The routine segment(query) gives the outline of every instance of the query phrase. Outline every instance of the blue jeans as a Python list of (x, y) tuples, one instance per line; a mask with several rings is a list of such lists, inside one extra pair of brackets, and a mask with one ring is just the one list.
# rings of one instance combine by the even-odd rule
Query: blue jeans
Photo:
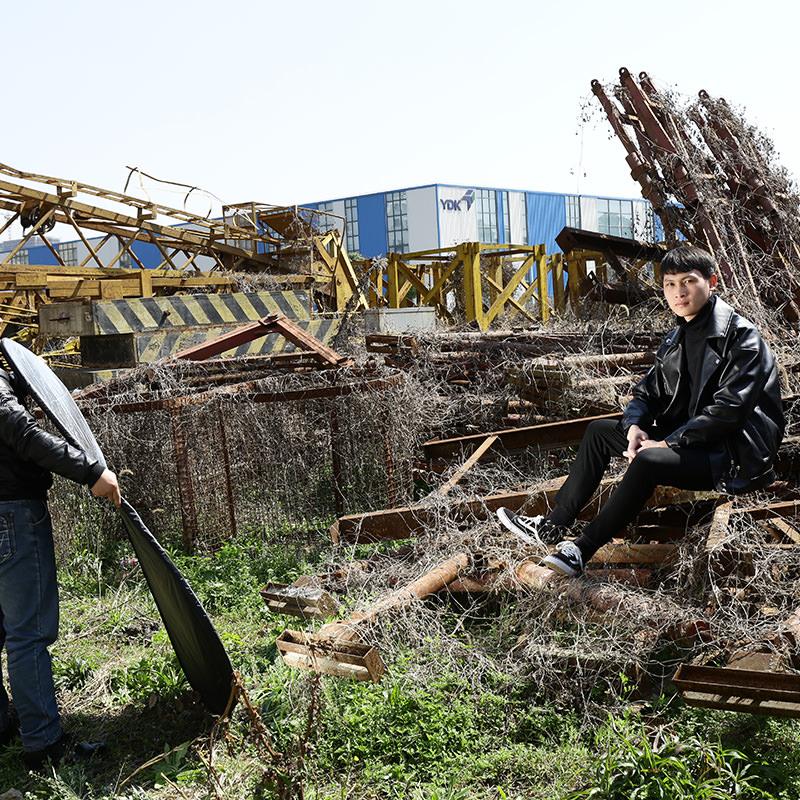
[[(53, 539), (50, 515), (45, 502), (33, 500), (0, 501), (0, 648), (4, 643), (7, 653), (9, 682), (20, 724), (20, 734), (25, 751), (39, 750), (58, 740), (62, 733), (56, 701), (48, 648), (57, 638), (59, 614)], [(0, 680), (0, 729), (8, 725), (8, 695)]]

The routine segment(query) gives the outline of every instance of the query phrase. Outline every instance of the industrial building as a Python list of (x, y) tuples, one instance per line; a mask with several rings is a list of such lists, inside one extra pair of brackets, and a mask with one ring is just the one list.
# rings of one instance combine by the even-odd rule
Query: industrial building
[[(483, 243), (545, 244), (548, 252), (559, 252), (554, 237), (566, 226), (647, 241), (660, 240), (661, 225), (649, 202), (641, 199), (562, 194), (508, 189), (438, 184), (420, 186), (304, 204), (302, 206), (337, 215), (346, 221), (346, 247), (349, 252), (372, 258), (390, 252), (413, 252), (451, 246), (466, 241), (479, 241)], [(32, 240), (11, 259), (14, 264), (58, 265), (58, 261), (53, 251), (42, 240)], [(156, 267), (164, 258), (155, 245), (142, 241), (132, 244), (135, 260), (125, 251), (116, 262), (117, 266), (130, 268), (139, 262), (148, 267)], [(82, 240), (58, 241), (49, 239), (66, 265), (82, 264), (89, 253)], [(120, 247), (113, 239), (102, 243), (102, 258), (112, 260)], [(16, 242), (0, 242), (0, 255), (13, 251)], [(199, 257), (196, 262), (199, 268), (210, 268), (205, 258)], [(94, 248), (102, 241), (98, 238), (87, 240)]]
[(640, 199), (575, 195), (456, 185), (431, 184), (423, 186), (304, 204), (308, 207), (335, 214), (346, 219), (347, 250), (371, 257), (391, 252), (413, 252), (451, 246), (466, 241), (479, 241), (483, 243), (545, 244), (549, 253), (559, 251), (554, 238), (566, 226), (653, 242), (662, 228), (648, 201)]

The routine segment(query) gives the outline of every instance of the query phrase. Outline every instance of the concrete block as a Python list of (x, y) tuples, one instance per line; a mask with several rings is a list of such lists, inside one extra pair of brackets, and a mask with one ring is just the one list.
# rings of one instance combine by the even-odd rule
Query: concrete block
[(419, 331), (434, 331), (437, 326), (437, 321), (435, 307), (424, 307), (394, 309), (386, 308), (369, 309), (365, 311), (365, 330), (366, 334), (375, 333), (403, 333)]

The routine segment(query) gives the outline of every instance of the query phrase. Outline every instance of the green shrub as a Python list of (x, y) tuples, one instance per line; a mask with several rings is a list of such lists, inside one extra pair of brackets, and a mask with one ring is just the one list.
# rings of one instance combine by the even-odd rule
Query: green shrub
[(323, 709), (323, 733), (317, 745), (320, 767), (336, 771), (363, 770), (365, 779), (371, 783), (397, 784), (413, 781), (441, 781), (468, 755), (479, 749), (481, 737), (477, 727), (478, 714), (469, 694), (449, 694), (434, 685), (425, 689), (387, 680), (385, 684), (376, 686), (365, 684), (327, 684), (326, 703)]
[(611, 719), (598, 738), (606, 753), (597, 761), (590, 780), (585, 787), (568, 794), (569, 800), (590, 800), (594, 798), (605, 800), (714, 800), (770, 798), (776, 797), (764, 788), (763, 764), (754, 763), (738, 750), (724, 748), (718, 743), (710, 743), (693, 736), (682, 741), (676, 734), (660, 729), (651, 735), (642, 724), (626, 718)]
[(115, 669), (111, 674), (109, 683), (112, 691), (122, 702), (146, 702), (156, 698), (163, 699), (174, 698), (186, 692), (189, 688), (174, 653), (165, 654), (151, 653), (131, 665)]
[(73, 690), (80, 688), (86, 684), (94, 669), (94, 665), (82, 657), (73, 656), (63, 659), (53, 656), (52, 661), (52, 673), (56, 688)]

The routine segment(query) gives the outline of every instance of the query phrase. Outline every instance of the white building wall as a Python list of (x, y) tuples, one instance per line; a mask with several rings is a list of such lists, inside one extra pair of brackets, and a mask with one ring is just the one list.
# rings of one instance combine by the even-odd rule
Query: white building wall
[(419, 189), (407, 190), (406, 195), (409, 252), (439, 248), (439, 234), (437, 222), (437, 214), (436, 187), (427, 187)]
[(598, 232), (598, 220), (597, 203), (596, 198), (581, 196), (580, 201), (581, 229)]
[(440, 186), (438, 192), (438, 210), (440, 241), (440, 247), (449, 247), (463, 242), (474, 241), (478, 240), (476, 207), (474, 202), (475, 190), (456, 187)]
[(527, 233), (527, 216), (526, 197), (524, 192), (508, 192), (510, 235), (509, 243), (514, 244), (528, 244)]

